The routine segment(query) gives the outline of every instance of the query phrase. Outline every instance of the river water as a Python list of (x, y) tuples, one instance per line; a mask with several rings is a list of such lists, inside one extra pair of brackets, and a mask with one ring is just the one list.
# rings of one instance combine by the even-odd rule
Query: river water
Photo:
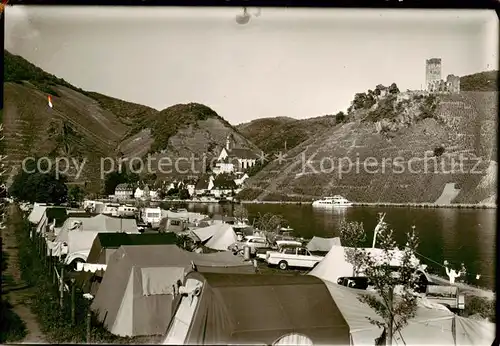
[[(367, 246), (371, 246), (373, 235), (373, 230), (377, 223), (377, 216), (380, 211), (386, 213), (385, 220), (393, 230), (396, 241), (401, 246), (405, 243), (407, 231), (415, 224), (420, 243), (418, 250), (421, 261), (429, 265), (429, 272), (446, 277), (442, 264), (445, 259), (458, 270), (463, 262), (467, 271), (465, 279), (467, 283), (495, 290), (496, 240), (496, 209), (415, 208), (353, 207), (332, 210), (314, 208), (310, 205), (247, 204), (250, 223), (259, 213), (263, 214), (269, 212), (282, 215), (294, 230), (296, 235), (311, 239), (313, 236), (332, 237), (338, 236), (339, 225), (341, 220), (363, 222), (367, 235)], [(194, 203), (186, 205), (189, 210), (215, 214), (224, 214), (231, 215), (233, 206), (214, 204), (198, 204)], [(476, 279), (478, 273), (480, 278)]]

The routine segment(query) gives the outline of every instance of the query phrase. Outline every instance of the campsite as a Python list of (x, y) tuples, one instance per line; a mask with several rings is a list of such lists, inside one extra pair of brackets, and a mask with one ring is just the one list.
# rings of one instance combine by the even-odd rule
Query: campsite
[[(239, 222), (229, 218), (214, 217), (185, 211), (161, 210), (162, 220), (155, 229), (139, 230), (137, 219), (99, 214), (41, 204), (28, 205), (11, 203), (9, 218), (18, 218), (17, 237), (20, 245), (33, 250), (21, 252), (24, 259), (31, 255), (32, 268), (21, 268), (39, 288), (39, 292), (47, 302), (34, 304), (33, 311), (52, 311), (47, 318), (58, 320), (70, 329), (62, 334), (44, 330), (48, 342), (109, 342), (177, 344), (354, 345), (375, 345), (384, 331), (373, 321), (384, 322), (380, 315), (361, 298), (367, 295), (380, 300), (377, 291), (358, 288), (352, 277), (353, 266), (348, 259), (349, 247), (343, 247), (340, 238), (315, 237), (306, 241), (278, 235), (284, 233), (277, 230), (275, 237), (282, 246), (276, 249), (267, 243), (253, 254), (245, 245), (242, 251), (229, 250), (233, 244), (250, 244), (247, 239), (266, 238), (267, 231), (257, 229), (245, 221)], [(472, 319), (465, 316), (459, 302), (454, 306), (431, 295), (431, 289), (424, 289), (424, 293), (417, 296), (415, 314), (393, 336), (393, 344), (490, 345), (494, 338), (495, 325), (485, 320)], [(287, 256), (284, 249), (295, 249), (297, 258), (300, 249), (321, 259), (312, 269), (302, 268), (283, 270), (269, 266), (258, 254), (271, 252)], [(383, 253), (379, 248), (369, 249), (367, 253), (378, 260)], [(400, 259), (396, 253), (389, 265), (396, 266)], [(431, 280), (422, 268), (422, 277)], [(446, 290), (449, 286), (438, 286)]]

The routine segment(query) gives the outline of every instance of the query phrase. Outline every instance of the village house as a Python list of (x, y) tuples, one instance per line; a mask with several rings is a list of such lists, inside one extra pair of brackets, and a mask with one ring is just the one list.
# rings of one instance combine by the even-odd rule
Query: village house
[(201, 176), (195, 186), (194, 191), (194, 195), (202, 195), (206, 194), (210, 191), (211, 191), (214, 186), (214, 177), (211, 175), (206, 174), (206, 175)]
[(118, 184), (115, 189), (115, 198), (120, 199), (127, 199), (131, 198), (134, 194), (134, 190), (132, 185), (131, 184), (121, 183), (123, 184)]
[(150, 189), (148, 185), (144, 184), (140, 184), (142, 185), (138, 187), (137, 188), (134, 193), (134, 198), (137, 199), (147, 200), (150, 199), (158, 199), (158, 190), (155, 188)]
[(233, 139), (232, 135), (228, 135), (226, 141), (226, 145), (221, 151), (217, 159), (215, 166), (212, 170), (216, 174), (227, 173), (231, 173), (242, 172), (252, 167), (257, 163), (258, 155), (249, 149), (243, 148), (235, 148)]
[(241, 187), (246, 179), (250, 178), (249, 177), (246, 173), (242, 174), (239, 174), (237, 178), (234, 181), (237, 187)]
[(231, 174), (221, 174), (216, 176), (213, 183), (214, 185), (210, 192), (214, 197), (218, 198), (228, 196), (232, 196), (237, 188), (237, 186)]

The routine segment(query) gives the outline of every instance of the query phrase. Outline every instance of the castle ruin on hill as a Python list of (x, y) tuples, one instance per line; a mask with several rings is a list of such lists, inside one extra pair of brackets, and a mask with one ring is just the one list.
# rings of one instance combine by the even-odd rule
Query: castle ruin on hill
[(460, 93), (460, 77), (455, 75), (451, 74), (447, 76), (446, 80), (442, 80), (441, 73), (442, 67), (441, 58), (426, 59), (426, 91), (433, 93)]

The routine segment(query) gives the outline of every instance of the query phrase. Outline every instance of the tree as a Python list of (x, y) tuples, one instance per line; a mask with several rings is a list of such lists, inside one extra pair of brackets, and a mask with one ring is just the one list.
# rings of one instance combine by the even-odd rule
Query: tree
[(352, 104), (353, 110), (360, 109), (364, 108), (365, 100), (366, 102), (367, 97), (366, 93), (356, 93), (352, 102)]
[[(362, 265), (365, 275), (373, 286), (378, 295), (364, 295), (359, 299), (371, 307), (380, 316), (382, 321), (370, 319), (372, 323), (383, 329), (387, 345), (392, 345), (393, 336), (397, 333), (407, 324), (409, 319), (415, 316), (417, 305), (417, 296), (415, 292), (418, 282), (417, 270), (418, 266), (415, 256), (418, 242), (414, 226), (407, 236), (407, 242), (404, 250), (398, 253), (393, 236), (393, 231), (388, 228), (387, 224), (381, 222), (377, 238), (381, 252), (379, 258), (369, 254), (364, 250), (359, 250)], [(401, 260), (397, 269), (391, 266), (391, 261), (397, 257)]]
[(190, 197), (189, 191), (187, 189), (183, 188), (179, 190), (179, 199), (184, 200), (189, 199)]
[(68, 202), (73, 203), (79, 203), (83, 201), (85, 196), (85, 191), (79, 186), (71, 186), (68, 190)]
[(273, 232), (277, 230), (280, 226), (286, 224), (286, 220), (283, 217), (283, 216), (270, 213), (265, 213), (267, 214), (262, 215), (259, 213), (257, 218), (255, 224), (258, 229), (262, 231)]
[(161, 190), (158, 190), (157, 194), (159, 199), (162, 200), (164, 200), (165, 199), (167, 195), (163, 189), (159, 189)]
[(116, 187), (120, 184), (124, 183), (133, 184), (137, 183), (139, 180), (139, 175), (135, 173), (130, 173), (126, 171), (118, 172), (119, 171), (114, 171), (106, 174), (104, 182), (104, 195), (114, 195)]
[(9, 190), (9, 194), (18, 200), (30, 202), (51, 203), (58, 205), (67, 201), (68, 194), (68, 190), (65, 184), (67, 180), (66, 177), (60, 175), (57, 177), (54, 171), (43, 173), (40, 170), (44, 171), (45, 167), (41, 167), (38, 169), (35, 164), (33, 168), (33, 166), (26, 167), (27, 169), (20, 172), (14, 177), (13, 182)]
[(342, 219), (340, 226), (340, 237), (342, 246), (347, 247), (346, 252), (347, 261), (353, 265), (353, 276), (357, 276), (359, 272), (360, 268), (362, 264), (362, 260), (361, 253), (356, 249), (361, 246), (366, 239), (366, 233), (362, 222), (348, 222)]
[(393, 83), (389, 86), (388, 91), (391, 94), (395, 94), (393, 95), (400, 93), (400, 92), (396, 84), (397, 83)]
[(343, 112), (342, 111), (338, 112), (335, 116), (335, 122), (337, 123), (341, 123), (345, 122), (345, 121), (347, 118), (346, 114)]
[(235, 217), (237, 221), (242, 222), (244, 222), (247, 218), (248, 220), (248, 212), (246, 208), (242, 205), (237, 205), (234, 210), (233, 212), (233, 216)]

